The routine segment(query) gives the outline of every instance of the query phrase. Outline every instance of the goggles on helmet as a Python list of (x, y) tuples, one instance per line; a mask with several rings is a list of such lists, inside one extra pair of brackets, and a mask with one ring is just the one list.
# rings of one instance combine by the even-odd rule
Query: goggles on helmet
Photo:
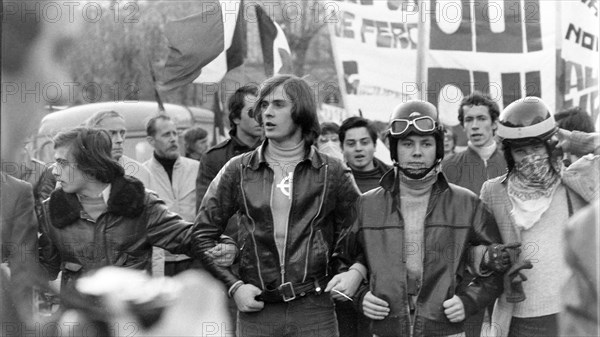
[(437, 126), (436, 121), (432, 118), (428, 116), (422, 116), (412, 120), (404, 119), (396, 119), (392, 120), (390, 130), (390, 134), (393, 136), (400, 136), (404, 134), (412, 124), (415, 129), (421, 132), (431, 132), (435, 130)]

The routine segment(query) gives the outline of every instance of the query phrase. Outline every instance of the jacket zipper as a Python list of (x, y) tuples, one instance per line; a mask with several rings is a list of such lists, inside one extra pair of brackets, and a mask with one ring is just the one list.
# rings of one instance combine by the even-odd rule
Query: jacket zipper
[(240, 186), (242, 194), (242, 197), (244, 201), (244, 206), (247, 214), (252, 223), (252, 228), (251, 237), (253, 241), (254, 251), (256, 259), (256, 263), (258, 270), (258, 274), (261, 284), (261, 289), (265, 289), (264, 281), (262, 277), (262, 272), (261, 272), (259, 256), (258, 254), (256, 241), (254, 233), (256, 228), (256, 224), (254, 220), (250, 215), (249, 209), (246, 200), (245, 192), (244, 187), (244, 181), (243, 176), (244, 168), (242, 164), (242, 168), (240, 171)]
[[(428, 202), (426, 214), (424, 219), (423, 228), (423, 246), (421, 250), (421, 267), (420, 284), (419, 289), (415, 297), (415, 308), (414, 317), (411, 321), (410, 308), (409, 304), (410, 300), (407, 288), (405, 286), (405, 293), (407, 301), (408, 312), (408, 316), (410, 324), (410, 328), (409, 335), (411, 337), (415, 335), (414, 329), (416, 321), (418, 316), (419, 310), (418, 302), (422, 286), (424, 271), (424, 260), (425, 256), (424, 252), (426, 251), (425, 242), (425, 224), (428, 218), (431, 214), (434, 208), (429, 206), (434, 203), (432, 203), (434, 194), (433, 194), (435, 186), (432, 189)], [(407, 261), (406, 260), (405, 253), (403, 251), (403, 262), (405, 265)], [(403, 242), (405, 239), (405, 235), (406, 227), (404, 227), (403, 234)], [(398, 211), (400, 216), (402, 216), (400, 206), (398, 206)], [(406, 264), (404, 269), (406, 270)], [(397, 203), (400, 205), (400, 202)]]
[[(306, 254), (303, 281), (301, 282), (305, 282), (307, 277), (308, 265), (310, 253), (310, 247), (314, 231), (314, 223), (317, 218), (321, 212), (324, 201), (325, 193), (328, 186), (328, 180), (327, 182), (328, 172), (328, 165), (325, 165), (325, 181), (321, 196), (321, 201), (318, 210), (316, 214), (313, 218), (311, 222), (310, 229), (309, 239), (307, 243), (307, 247)], [(327, 265), (326, 272), (326, 276), (328, 276), (329, 256), (329, 252), (327, 249), (326, 256)]]

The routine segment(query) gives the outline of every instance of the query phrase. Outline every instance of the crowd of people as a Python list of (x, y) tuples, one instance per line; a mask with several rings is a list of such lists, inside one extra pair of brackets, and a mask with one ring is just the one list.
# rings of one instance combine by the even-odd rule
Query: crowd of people
[[(242, 86), (228, 99), (230, 138), (209, 148), (206, 129), (193, 128), (184, 132), (185, 149), (180, 149), (178, 128), (168, 115), (159, 113), (147, 122), (146, 139), (154, 152), (143, 164), (125, 155), (126, 117), (117, 111), (98, 111), (81, 126), (54, 135), (54, 163), (46, 165), (19, 152), (25, 136), (34, 133), (39, 107), (11, 97), (2, 107), (2, 163), (23, 161), (25, 169), (9, 175), (2, 171), (1, 228), (2, 249), (1, 304), (2, 335), (26, 335), (41, 321), (77, 328), (56, 335), (87, 335), (83, 321), (97, 327), (97, 335), (131, 335), (127, 324), (137, 323), (134, 333), (150, 336), (195, 335), (359, 337), (368, 336), (598, 336), (598, 231), (600, 138), (586, 112), (574, 108), (556, 114), (538, 97), (522, 97), (501, 110), (490, 96), (476, 91), (462, 99), (457, 118), (468, 140), (465, 151), (456, 150), (456, 133), (441, 124), (438, 109), (424, 100), (406, 101), (381, 113), (391, 116), (383, 133), (392, 166), (374, 156), (381, 131), (372, 120), (352, 116), (339, 124), (319, 122), (314, 94), (306, 81), (293, 75), (275, 75), (258, 86)], [(69, 34), (42, 27), (44, 23), (3, 22), (3, 31), (26, 58), (2, 49), (2, 74), (15, 82), (43, 81), (40, 63), (49, 49), (37, 49), (39, 33), (50, 43), (60, 44)], [(49, 317), (42, 317), (35, 297), (54, 292)], [(59, 290), (48, 284), (59, 277)]]

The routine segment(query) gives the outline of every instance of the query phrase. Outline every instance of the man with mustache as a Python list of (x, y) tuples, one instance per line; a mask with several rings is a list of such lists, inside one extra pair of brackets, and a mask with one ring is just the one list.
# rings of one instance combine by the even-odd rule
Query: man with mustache
[[(196, 200), (195, 187), (193, 183), (196, 179), (198, 172), (199, 162), (195, 160), (181, 156), (179, 150), (178, 131), (174, 122), (167, 115), (159, 115), (150, 119), (147, 124), (147, 140), (154, 149), (152, 158), (142, 164), (153, 176), (152, 182), (148, 188), (156, 192), (165, 202), (169, 210), (178, 214), (186, 221), (194, 221)], [(171, 254), (165, 251), (165, 258), (164, 275), (172, 276), (190, 268), (192, 260), (186, 255), (181, 254), (177, 255)]]

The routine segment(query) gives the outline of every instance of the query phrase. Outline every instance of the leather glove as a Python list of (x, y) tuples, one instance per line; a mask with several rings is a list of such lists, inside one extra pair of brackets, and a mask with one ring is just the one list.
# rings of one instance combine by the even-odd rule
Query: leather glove
[(506, 294), (507, 302), (511, 303), (515, 303), (520, 302), (526, 299), (526, 296), (523, 290), (522, 282), (527, 280), (527, 277), (520, 272), (521, 270), (526, 269), (530, 269), (534, 267), (529, 260), (524, 260), (513, 265), (505, 275), (504, 278), (504, 287)]
[(518, 256), (520, 249), (521, 243), (517, 242), (505, 244), (493, 244), (489, 245), (483, 259), (483, 267), (488, 270), (496, 272), (503, 273), (510, 268), (512, 263), (511, 254), (514, 256)]

